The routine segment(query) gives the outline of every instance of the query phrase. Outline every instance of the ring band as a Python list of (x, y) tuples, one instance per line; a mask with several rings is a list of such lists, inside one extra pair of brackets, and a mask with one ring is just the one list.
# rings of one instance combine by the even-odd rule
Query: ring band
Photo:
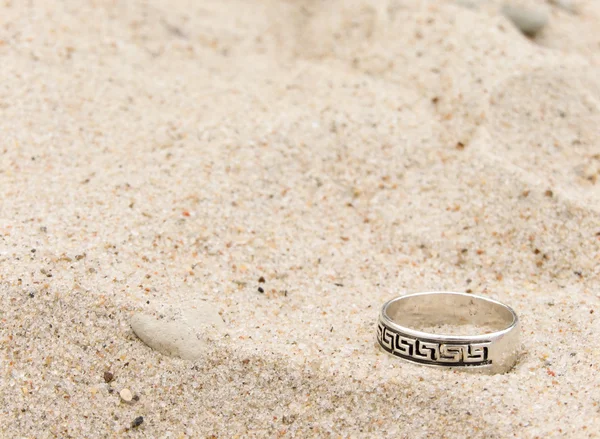
[[(399, 297), (385, 303), (380, 313), (377, 331), (377, 339), (380, 346), (387, 352), (395, 356), (414, 363), (438, 367), (449, 367), (486, 373), (505, 373), (513, 367), (518, 357), (519, 339), (519, 320), (513, 309), (503, 303), (487, 298), (475, 295), (455, 292), (424, 292)], [(458, 332), (449, 328), (463, 330)]]

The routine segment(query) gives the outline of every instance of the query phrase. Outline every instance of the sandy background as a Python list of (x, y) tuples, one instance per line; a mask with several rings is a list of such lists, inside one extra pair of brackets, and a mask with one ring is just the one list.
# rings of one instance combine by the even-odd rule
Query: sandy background
[[(497, 438), (598, 437), (600, 425), (599, 275), (600, 207), (600, 1), (579, 1), (576, 14), (544, 2), (529, 2), (548, 9), (549, 23), (535, 39), (526, 38), (499, 12), (500, 2), (487, 1), (472, 9), (451, 2), (334, 0), (256, 1), (136, 0), (129, 1), (1, 0), (0, 9), (0, 438), (203, 437), (399, 437)], [(443, 289), (473, 292), (502, 300), (515, 308), (523, 322), (523, 357), (507, 375), (482, 376), (418, 367), (387, 356), (374, 348), (376, 316), (383, 302), (401, 293)], [(161, 309), (203, 299), (218, 308), (228, 332), (207, 343), (205, 357), (192, 362), (161, 355), (137, 339), (129, 324), (134, 311), (157, 315)], [(139, 398), (125, 404), (118, 395), (125, 387)], [(144, 424), (130, 430), (132, 421), (141, 415)], [(107, 370), (115, 377), (105, 384)]]

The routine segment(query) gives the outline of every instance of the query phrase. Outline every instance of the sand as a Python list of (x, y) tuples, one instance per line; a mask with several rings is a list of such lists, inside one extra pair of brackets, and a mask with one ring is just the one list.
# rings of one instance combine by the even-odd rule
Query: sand
[[(527, 38), (498, 12), (502, 2), (453, 2), (337, 0), (248, 0), (4, 1), (0, 10), (0, 438), (212, 437), (583, 438), (600, 436), (599, 264), (600, 252), (600, 141), (600, 3), (591, 0), (575, 2), (576, 14), (542, 1), (531, 5), (548, 8), (549, 24), (534, 38)], [(375, 349), (376, 319), (382, 303), (400, 294), (432, 290), (468, 291), (511, 304), (522, 320), (522, 358), (509, 374), (485, 376), (406, 364)], [(136, 311), (154, 315), (192, 300), (205, 300), (218, 309), (228, 331), (207, 341), (205, 356), (191, 362), (157, 353), (135, 336), (129, 322)]]

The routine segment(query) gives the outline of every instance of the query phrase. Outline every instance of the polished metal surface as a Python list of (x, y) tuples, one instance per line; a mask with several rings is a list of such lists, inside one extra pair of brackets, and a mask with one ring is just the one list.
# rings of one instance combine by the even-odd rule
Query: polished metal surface
[(519, 339), (519, 320), (512, 308), (500, 302), (477, 295), (453, 292), (425, 292), (398, 297), (384, 304), (379, 317), (377, 332), (377, 340), (382, 349), (395, 356), (411, 362), (430, 366), (451, 368), (487, 373), (505, 373), (513, 367), (518, 357)]

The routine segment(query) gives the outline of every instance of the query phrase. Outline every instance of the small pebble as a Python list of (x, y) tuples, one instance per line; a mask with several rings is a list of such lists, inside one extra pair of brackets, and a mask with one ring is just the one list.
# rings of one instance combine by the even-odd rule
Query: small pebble
[(541, 7), (527, 6), (510, 2), (503, 5), (502, 9), (502, 13), (524, 34), (531, 37), (537, 34), (548, 22), (549, 17), (546, 9)]
[(121, 399), (126, 402), (131, 402), (133, 398), (133, 396), (130, 390), (126, 388), (124, 389), (122, 389), (119, 394), (120, 394)]
[(131, 426), (133, 428), (139, 427), (144, 421), (144, 419), (142, 416), (138, 416), (140, 417), (135, 418), (132, 423)]
[(114, 377), (113, 373), (112, 373), (109, 371), (105, 371), (104, 374), (104, 379), (106, 383), (111, 383), (109, 382), (113, 381)]
[(266, 282), (264, 277), (262, 275), (258, 280), (259, 283), (264, 283)]
[(264, 293), (264, 289), (261, 287), (259, 287), (258, 290), (258, 292), (263, 293)]

